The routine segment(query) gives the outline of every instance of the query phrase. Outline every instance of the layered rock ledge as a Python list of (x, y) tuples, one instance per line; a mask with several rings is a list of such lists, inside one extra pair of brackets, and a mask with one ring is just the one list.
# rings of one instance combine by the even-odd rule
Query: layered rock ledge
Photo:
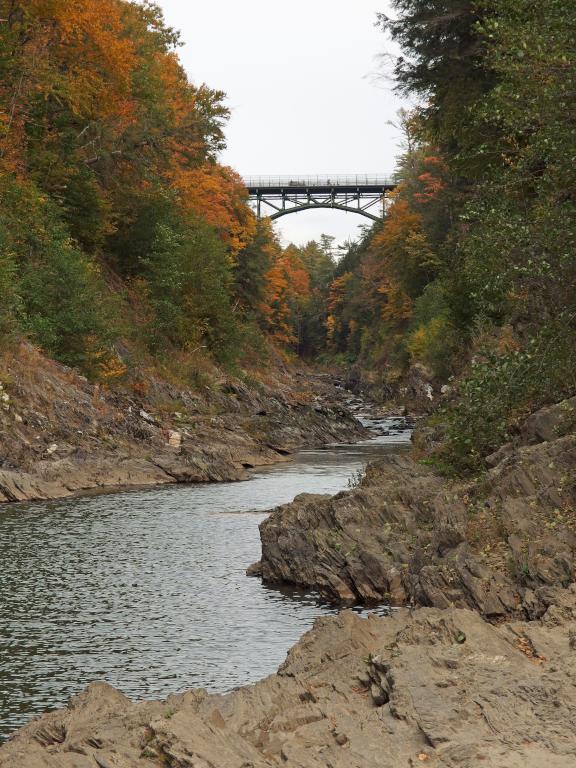
[(574, 580), (576, 541), (576, 437), (574, 433), (576, 398), (533, 415), (523, 426), (518, 439), (490, 458), (494, 466), (480, 480), (465, 483), (445, 480), (428, 467), (406, 456), (392, 455), (372, 465), (358, 488), (332, 497), (304, 495), (277, 509), (261, 525), (262, 561), (249, 568), (250, 575), (261, 575), (267, 583), (287, 583), (318, 591), (329, 600), (346, 603), (385, 601), (397, 606), (411, 604), (444, 608), (452, 606), (473, 608), (494, 621), (507, 616), (539, 617), (551, 603), (550, 588), (567, 586)]
[(574, 716), (576, 709), (576, 590), (556, 590), (555, 603), (539, 621), (493, 626), (471, 610), (404, 609), (387, 618), (362, 618), (350, 612), (323, 619), (293, 647), (278, 673), (256, 684), (224, 695), (209, 695), (203, 690), (192, 690), (160, 702), (133, 703), (105, 683), (95, 684), (71, 701), (67, 709), (40, 717), (19, 732), (0, 749), (0, 768), (278, 768), (395, 768), (424, 765), (446, 768), (542, 768), (573, 768), (576, 743)]
[(266, 382), (248, 377), (244, 380), (227, 378), (192, 390), (176, 386), (147, 371), (136, 387), (109, 389), (93, 385), (73, 370), (45, 358), (36, 350), (24, 344), (12, 359), (0, 359), (0, 502), (60, 498), (90, 490), (173, 483), (231, 481), (245, 478), (247, 468), (283, 461), (295, 450), (334, 441), (353, 442), (368, 434), (346, 409), (344, 391), (333, 386), (331, 377), (274, 366), (266, 373)]

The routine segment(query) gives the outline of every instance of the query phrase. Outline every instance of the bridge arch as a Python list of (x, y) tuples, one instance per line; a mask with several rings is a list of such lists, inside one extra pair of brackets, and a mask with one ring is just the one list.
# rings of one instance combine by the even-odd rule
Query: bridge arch
[(277, 219), (287, 215), (296, 213), (304, 210), (321, 209), (337, 210), (362, 215), (374, 221), (381, 221), (383, 217), (374, 214), (366, 210), (356, 207), (349, 206), (336, 203), (332, 204), (309, 203), (287, 208), (284, 210), (279, 210), (268, 217), (272, 220)]

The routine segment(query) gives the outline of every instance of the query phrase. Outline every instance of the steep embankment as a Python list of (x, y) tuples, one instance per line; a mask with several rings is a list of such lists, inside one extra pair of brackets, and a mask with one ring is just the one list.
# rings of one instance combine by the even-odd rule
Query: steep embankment
[(471, 768), (479, 765), (505, 768), (573, 768), (576, 743), (573, 715), (576, 705), (575, 676), (576, 591), (556, 591), (556, 604), (540, 621), (492, 626), (470, 610), (404, 609), (391, 617), (362, 619), (350, 612), (319, 620), (291, 651), (278, 673), (254, 685), (223, 695), (209, 695), (203, 690), (192, 690), (160, 702), (133, 703), (106, 684), (95, 684), (70, 702), (68, 709), (43, 716), (21, 731), (0, 750), (0, 768), (209, 768), (274, 768), (394, 768), (423, 764), (445, 768)]
[(274, 368), (266, 372), (265, 380), (243, 381), (222, 376), (220, 380), (194, 390), (174, 386), (147, 371), (143, 395), (121, 388), (107, 390), (91, 384), (76, 372), (43, 357), (31, 347), (23, 344), (16, 355), (2, 359), (0, 371), (0, 502), (64, 497), (87, 489), (183, 482), (205, 482), (243, 479), (246, 468), (280, 461), (299, 447), (359, 439), (366, 432), (342, 405), (343, 392), (332, 386), (330, 377)]
[(275, 511), (261, 525), (262, 561), (249, 569), (251, 574), (261, 574), (267, 583), (288, 583), (318, 590), (328, 599), (348, 603), (378, 600), (398, 605), (413, 604), (443, 608), (449, 606), (472, 607), (491, 620), (511, 615), (540, 616), (551, 603), (550, 588), (569, 585), (575, 578), (576, 524), (576, 442), (575, 427), (576, 398), (539, 411), (526, 421), (516, 444), (507, 445), (489, 459), (494, 467), (475, 482), (452, 482), (438, 476), (432, 469), (407, 457), (391, 456), (371, 466), (359, 487), (331, 498), (305, 494)]

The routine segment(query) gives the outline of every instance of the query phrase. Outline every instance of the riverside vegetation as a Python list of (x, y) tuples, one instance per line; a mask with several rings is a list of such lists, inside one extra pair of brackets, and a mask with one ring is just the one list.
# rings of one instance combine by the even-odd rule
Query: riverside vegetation
[(259, 366), (273, 341), (282, 353), (360, 365), (390, 393), (416, 365), (437, 390), (451, 378), (454, 391), (446, 415), (447, 447), (438, 460), (452, 473), (475, 472), (530, 410), (575, 392), (575, 251), (574, 180), (574, 11), (560, 0), (536, 8), (532, 2), (450, 2), (445, 14), (442, 4), (403, 0), (396, 3), (396, 21), (379, 15), (379, 24), (404, 50), (394, 69), (399, 89), (419, 98), (420, 106), (398, 117), (406, 140), (385, 225), (375, 225), (336, 262), (332, 239), (282, 249), (268, 221), (255, 221), (239, 176), (218, 162), (228, 113), (223, 94), (189, 82), (177, 59), (178, 33), (167, 27), (155, 3), (84, 0), (71, 7), (63, 0), (4, 1), (0, 29), (0, 141), (0, 335), (5, 348), (24, 335), (45, 353), (106, 387), (142, 392), (148, 370), (181, 384), (205, 385)]
[[(282, 249), (269, 222), (253, 220), (240, 179), (218, 162), (226, 113), (222, 94), (188, 83), (175, 55), (178, 39), (153, 3), (82, 0), (71, 9), (63, 0), (12, 1), (2, 13), (0, 264), (4, 435), (20, 434), (21, 454), (9, 471), (33, 464), (37, 474), (72, 455), (78, 438), (66, 435), (68, 457), (30, 439), (43, 420), (29, 372), (45, 366), (76, 386), (78, 425), (88, 404), (115, 417), (89, 419), (102, 445), (113, 421), (120, 423), (113, 450), (133, 457), (132, 433), (145, 426), (137, 458), (143, 459), (148, 444), (168, 455), (151, 463), (166, 474), (181, 473), (181, 448), (164, 444), (183, 417), (191, 444), (203, 446), (189, 479), (217, 479), (209, 446), (224, 421), (249, 436), (258, 415), (271, 421), (225, 465), (230, 473), (302, 445), (311, 422), (316, 443), (341, 428), (351, 440), (355, 433), (327, 383), (328, 408), (314, 399), (318, 378), (305, 391), (289, 360), (303, 358), (354, 368), (349, 381), (398, 400), (419, 388), (430, 413), (415, 435), (413, 456), (390, 457), (371, 467), (359, 485), (334, 497), (303, 496), (273, 512), (261, 527), (262, 561), (249, 570), (272, 584), (291, 582), (340, 603), (383, 601), (406, 606), (388, 619), (362, 619), (349, 613), (323, 620), (295, 646), (276, 676), (221, 697), (194, 690), (162, 702), (134, 704), (104, 684), (91, 687), (66, 709), (33, 722), (0, 750), (1, 768), (268, 766), (374, 768), (409, 765), (571, 768), (574, 763), (574, 696), (576, 504), (576, 376), (575, 57), (576, 11), (568, 2), (517, 0), (393, 0), (394, 19), (379, 14), (378, 24), (403, 50), (393, 69), (398, 88), (419, 104), (398, 117), (406, 141), (386, 217), (336, 258), (331, 239)], [(263, 382), (253, 372), (265, 359), (273, 370)], [(202, 415), (198, 441), (188, 426)]]
[(339, 262), (329, 298), (328, 345), (334, 351), (378, 371), (385, 385), (403, 377), (409, 365), (425, 366), (429, 379), (441, 383), (453, 378), (453, 395), (442, 419), (447, 424), (447, 445), (440, 458), (449, 472), (472, 473), (483, 469), (485, 457), (507, 440), (520, 420), (535, 408), (575, 393), (576, 229), (573, 156), (576, 134), (574, 99), (576, 13), (571, 5), (557, 0), (542, 4), (501, 0), (446, 3), (397, 0), (395, 21), (380, 15), (380, 24), (404, 50), (394, 69), (400, 91), (419, 98), (421, 106), (399, 115), (406, 146), (397, 171), (399, 186), (391, 202), (385, 224), (366, 234)]
[[(355, 421), (333, 412), (331, 429), (317, 402), (318, 379), (310, 387), (290, 374), (286, 359), (295, 340), (292, 328), (304, 302), (311, 302), (315, 276), (332, 263), (328, 254), (315, 244), (306, 249), (307, 269), (294, 249), (283, 252), (268, 222), (257, 223), (247, 203), (247, 193), (238, 175), (218, 162), (228, 113), (222, 93), (190, 83), (177, 58), (179, 35), (165, 24), (160, 10), (153, 2), (29, 0), (0, 3), (0, 375), (1, 397), (0, 501), (62, 496), (94, 486), (238, 478), (244, 467), (280, 458), (297, 445), (362, 435)], [(257, 374), (266, 362), (270, 375)]]

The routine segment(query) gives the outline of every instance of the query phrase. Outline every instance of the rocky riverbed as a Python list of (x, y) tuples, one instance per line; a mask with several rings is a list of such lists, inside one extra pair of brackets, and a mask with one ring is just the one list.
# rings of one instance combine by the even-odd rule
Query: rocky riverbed
[(0, 502), (60, 498), (91, 490), (184, 482), (189, 483), (240, 480), (246, 476), (246, 469), (282, 461), (298, 448), (318, 446), (330, 442), (352, 442), (368, 435), (346, 406), (347, 394), (335, 385), (331, 376), (299, 371), (277, 363), (262, 378), (223, 378), (192, 390), (177, 387), (149, 372), (136, 388), (105, 388), (94, 385), (74, 371), (47, 359), (29, 345), (22, 344), (17, 354), (1, 361), (0, 372)]
[[(0, 768), (392, 768), (428, 765), (440, 768), (541, 768), (573, 768), (576, 754), (576, 586), (574, 582), (576, 542), (576, 398), (539, 411), (524, 422), (515, 440), (490, 458), (491, 469), (480, 479), (468, 482), (447, 480), (412, 456), (393, 454), (371, 465), (356, 487), (332, 497), (305, 494), (274, 510), (261, 525), (262, 560), (248, 570), (272, 586), (289, 584), (316, 591), (337, 604), (382, 602), (399, 606), (387, 616), (362, 618), (349, 610), (319, 621), (291, 650), (277, 673), (255, 684), (221, 695), (195, 689), (154, 702), (133, 702), (109, 685), (97, 682), (71, 700), (66, 709), (41, 716), (15, 734), (0, 750)], [(362, 405), (343, 393), (341, 406), (361, 411)], [(416, 443), (426, 444), (434, 437), (420, 430)], [(307, 409), (323, 415), (318, 402)]]

